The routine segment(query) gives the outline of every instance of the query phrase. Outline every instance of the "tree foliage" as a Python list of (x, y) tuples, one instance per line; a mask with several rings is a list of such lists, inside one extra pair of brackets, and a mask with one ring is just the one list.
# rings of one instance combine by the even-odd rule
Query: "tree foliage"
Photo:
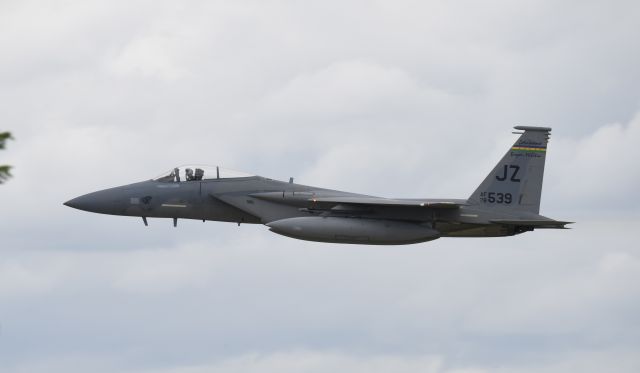
[[(11, 178), (10, 169), (11, 171), (11, 166), (5, 165), (0, 165), (0, 184), (1, 184), (6, 181), (10, 176)], [(10, 132), (1, 132), (0, 135), (0, 150), (5, 148), (5, 144), (6, 140), (12, 139), (11, 134)]]

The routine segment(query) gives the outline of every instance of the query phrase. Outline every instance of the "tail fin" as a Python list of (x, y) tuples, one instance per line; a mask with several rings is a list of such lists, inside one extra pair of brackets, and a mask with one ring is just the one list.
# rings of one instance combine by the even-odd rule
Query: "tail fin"
[(468, 203), (492, 208), (511, 209), (539, 214), (542, 186), (547, 144), (549, 139), (551, 128), (543, 127), (515, 126), (514, 129), (525, 132), (516, 132), (521, 135), (515, 143), (469, 198)]

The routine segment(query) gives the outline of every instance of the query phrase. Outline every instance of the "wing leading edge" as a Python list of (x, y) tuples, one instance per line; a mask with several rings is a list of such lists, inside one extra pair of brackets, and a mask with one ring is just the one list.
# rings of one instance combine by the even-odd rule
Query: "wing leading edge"
[(387, 206), (410, 207), (439, 208), (437, 209), (455, 209), (466, 205), (466, 200), (448, 199), (391, 199), (375, 197), (319, 197), (309, 199), (310, 202), (318, 204), (338, 204), (342, 205), (346, 204), (372, 206)]

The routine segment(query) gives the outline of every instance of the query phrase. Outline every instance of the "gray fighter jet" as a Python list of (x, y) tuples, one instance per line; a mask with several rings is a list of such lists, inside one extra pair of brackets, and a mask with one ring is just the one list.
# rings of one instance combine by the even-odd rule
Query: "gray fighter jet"
[(214, 166), (187, 166), (177, 167), (158, 178), (87, 194), (68, 201), (64, 205), (87, 211), (106, 214), (141, 217), (146, 226), (148, 218), (172, 218), (175, 227), (178, 219), (194, 219), (241, 223), (264, 224), (275, 233), (302, 240), (338, 243), (391, 245), (419, 243), (443, 237), (487, 237), (508, 236), (545, 228), (564, 228), (569, 222), (552, 220), (539, 214), (546, 151), (551, 129), (542, 127), (516, 126), (520, 137), (468, 199), (391, 199), (344, 192), (296, 184), (291, 179), (287, 182), (237, 172)]

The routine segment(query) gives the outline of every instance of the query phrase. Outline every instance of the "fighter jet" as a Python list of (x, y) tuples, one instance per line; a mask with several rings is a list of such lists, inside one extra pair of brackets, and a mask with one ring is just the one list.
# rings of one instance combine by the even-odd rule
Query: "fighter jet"
[(467, 199), (391, 199), (332, 190), (297, 184), (291, 179), (287, 182), (228, 170), (217, 166), (179, 166), (154, 179), (94, 192), (73, 199), (63, 204), (77, 209), (104, 214), (141, 217), (146, 226), (149, 218), (171, 218), (176, 227), (178, 219), (189, 219), (266, 225), (272, 232), (297, 239), (322, 242), (356, 244), (393, 245), (420, 243), (444, 237), (489, 237), (510, 236), (538, 229), (563, 229), (571, 222), (553, 220), (539, 214), (545, 159), (551, 127), (515, 126), (519, 138)]

